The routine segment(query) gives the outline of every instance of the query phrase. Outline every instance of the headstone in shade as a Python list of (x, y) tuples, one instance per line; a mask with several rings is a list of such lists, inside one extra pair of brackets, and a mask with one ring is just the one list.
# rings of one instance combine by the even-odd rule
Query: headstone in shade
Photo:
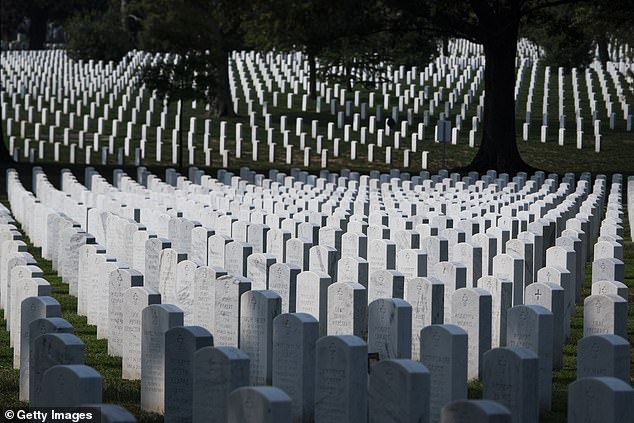
[(145, 244), (145, 263), (144, 276), (145, 286), (147, 286), (159, 290), (160, 266), (160, 255), (163, 250), (171, 247), (171, 243), (169, 240), (161, 238), (149, 238)]
[(194, 271), (193, 288), (193, 301), (192, 310), (190, 318), (190, 322), (195, 325), (201, 326), (211, 332), (214, 330), (215, 306), (215, 300), (216, 282), (218, 278), (227, 275), (224, 270), (215, 268), (211, 266), (203, 266), (196, 267)]
[(192, 423), (221, 422), (227, 422), (227, 406), (229, 394), (237, 388), (249, 385), (249, 357), (236, 347), (205, 347), (198, 350), (194, 353), (193, 412)]
[(632, 422), (634, 418), (634, 389), (627, 383), (619, 379), (611, 377), (585, 377), (570, 384), (568, 388), (568, 423), (579, 423), (592, 422), (611, 423)]
[(281, 313), (281, 297), (271, 290), (249, 290), (242, 295), (240, 301), (240, 329), (239, 348), (249, 356), (251, 371), (251, 385), (270, 385), (272, 377), (273, 345), (273, 319)]
[(214, 231), (202, 226), (195, 226), (191, 232), (191, 250), (188, 258), (200, 266), (204, 266), (208, 265), (208, 246), (210, 237), (214, 235)]
[(627, 301), (629, 297), (629, 290), (628, 286), (621, 282), (615, 281), (596, 281), (592, 283), (591, 292), (592, 295), (597, 294), (612, 294), (617, 295), (621, 297)]
[(392, 270), (396, 269), (396, 243), (392, 241), (384, 239), (374, 239), (369, 241), (368, 246), (368, 256), (369, 270), (370, 274), (379, 270), (392, 269)]
[(584, 336), (603, 334), (614, 334), (627, 339), (627, 303), (624, 299), (617, 295), (609, 294), (597, 294), (586, 297), (584, 301)]
[(585, 377), (606, 376), (615, 377), (629, 383), (630, 381), (630, 343), (625, 339), (616, 335), (607, 334), (605, 335), (592, 335), (586, 336), (580, 339), (577, 345), (577, 380)]
[(482, 360), (483, 354), (491, 348), (491, 312), (492, 298), (489, 292), (481, 288), (462, 288), (455, 291), (452, 296), (452, 314), (451, 323), (463, 328), (467, 333), (469, 338), (468, 367), (468, 379), (471, 380), (481, 377), (482, 371)]
[(320, 322), (320, 335), (327, 335), (327, 312), (328, 306), (327, 302), (328, 298), (328, 287), (332, 281), (329, 275), (320, 271), (306, 271), (299, 273), (297, 279), (296, 312), (309, 313)]
[(214, 309), (215, 315), (213, 332), (215, 345), (220, 346), (229, 346), (238, 347), (239, 343), (240, 327), (240, 316), (241, 296), (251, 288), (251, 282), (246, 278), (227, 275), (219, 277), (215, 283), (215, 305)]
[(368, 353), (379, 353), (379, 360), (403, 358), (407, 359), (411, 357), (411, 332), (412, 308), (410, 304), (403, 300), (398, 298), (379, 298), (370, 303), (368, 309)]
[(467, 270), (466, 275), (466, 287), (476, 287), (476, 282), (482, 275), (482, 248), (467, 242), (461, 242), (453, 245), (453, 260), (466, 266)]
[(555, 246), (548, 249), (546, 253), (546, 266), (548, 266), (565, 269), (570, 273), (571, 300), (574, 307), (577, 296), (576, 292), (576, 272), (577, 270), (575, 252), (570, 246)]
[(328, 288), (328, 310), (327, 315), (328, 325), (327, 330), (329, 335), (354, 335), (362, 338), (366, 338), (367, 324), (367, 289), (360, 284), (352, 282), (339, 282), (331, 284)]
[(142, 313), (144, 308), (150, 305), (161, 303), (161, 297), (157, 290), (147, 287), (136, 286), (127, 289), (123, 294), (123, 333), (122, 356), (122, 378), (129, 380), (139, 380), (141, 376), (142, 349), (141, 345), (142, 333)]
[(109, 297), (108, 314), (109, 318), (108, 327), (108, 354), (114, 356), (122, 356), (124, 343), (124, 312), (125, 308), (124, 299), (124, 294), (126, 290), (132, 287), (139, 287), (143, 285), (143, 276), (140, 272), (133, 269), (116, 269), (109, 274)]
[(564, 302), (563, 322), (564, 328), (564, 334), (565, 340), (570, 335), (570, 323), (574, 308), (572, 294), (570, 287), (572, 281), (570, 277), (570, 273), (564, 269), (546, 266), (538, 271), (537, 282), (553, 283), (560, 286), (563, 290)]
[(381, 423), (389, 421), (406, 422), (423, 422), (429, 420), (430, 376), (426, 367), (420, 363), (409, 359), (391, 359), (380, 361), (373, 367), (369, 377), (368, 400), (368, 423)]
[(164, 400), (165, 396), (165, 334), (169, 329), (179, 326), (183, 326), (183, 311), (171, 304), (153, 304), (143, 309), (141, 321), (142, 330), (141, 335), (141, 393), (140, 404), (142, 410), (163, 414), (165, 410)]
[(60, 317), (44, 317), (31, 320), (29, 325), (25, 326), (22, 332), (21, 340), (23, 344), (23, 350), (21, 350), (20, 377), (20, 391), (19, 393), (21, 401), (28, 401), (29, 397), (30, 365), (29, 361), (30, 357), (30, 351), (36, 338), (47, 333), (68, 333), (72, 334), (74, 330), (73, 326), (67, 321)]
[(507, 311), (512, 305), (512, 282), (492, 276), (482, 276), (476, 283), (477, 287), (487, 290), (492, 295), (492, 322), (491, 347), (497, 347), (506, 344), (506, 338)]
[(193, 261), (187, 259), (179, 262), (176, 267), (176, 277), (174, 295), (172, 303), (178, 306), (184, 313), (184, 325), (194, 325), (195, 319), (196, 291), (195, 276), (198, 265)]
[(523, 292), (525, 287), (524, 276), (524, 259), (507, 254), (499, 254), (493, 258), (493, 270), (492, 275), (500, 279), (511, 281), (513, 285), (513, 305), (523, 304)]
[(368, 302), (370, 303), (376, 299), (385, 298), (403, 298), (404, 282), (404, 275), (396, 270), (386, 270), (384, 269), (371, 272), (368, 283)]
[(458, 400), (446, 405), (441, 412), (440, 423), (511, 423), (512, 419), (510, 411), (503, 405), (495, 401), (487, 400), (468, 400)]
[(436, 278), (431, 276), (423, 278), (413, 278), (405, 281), (404, 294), (404, 298), (412, 307), (412, 359), (419, 360), (420, 333), (421, 329), (432, 324), (442, 324), (444, 315), (444, 284)]
[(404, 275), (405, 280), (407, 280), (418, 277), (423, 277), (427, 276), (427, 255), (422, 250), (416, 249), (403, 249), (397, 252), (396, 263), (396, 269)]
[(360, 232), (350, 232), (350, 226), (347, 232), (342, 235), (341, 240), (341, 253), (342, 257), (350, 256), (362, 258), (367, 260), (368, 239), (366, 235)]
[(32, 343), (32, 347), (30, 356), (29, 404), (32, 407), (38, 407), (43, 406), (43, 402), (46, 398), (46, 392), (44, 391), (43, 380), (44, 373), (53, 366), (61, 364), (83, 364), (84, 360), (85, 345), (78, 337), (70, 333), (46, 333), (35, 338)]
[[(5, 310), (5, 317), (9, 312), (13, 315), (10, 324), (10, 338), (13, 349), (13, 364), (14, 368), (19, 368), (21, 350), (22, 346), (20, 340), (22, 328), (22, 304), (24, 300), (30, 297), (46, 296), (47, 297), (51, 295), (51, 286), (46, 280), (40, 277), (30, 277), (15, 280), (12, 287), (11, 297), (12, 306), (11, 310)], [(13, 269), (13, 274), (18, 269), (22, 267), (36, 267), (34, 266), (19, 266)], [(36, 308), (35, 313), (39, 312)]]
[(229, 395), (228, 404), (227, 423), (291, 423), (291, 400), (287, 394), (281, 390), (277, 388), (269, 386), (256, 386), (254, 387), (242, 387), (235, 390)]
[(539, 305), (521, 305), (512, 307), (508, 310), (507, 333), (507, 347), (523, 347), (531, 350), (538, 356), (539, 362), (538, 370), (539, 400), (541, 410), (550, 410), (552, 397), (553, 327), (553, 315), (548, 309)]
[(273, 321), (273, 351), (272, 374), (272, 386), (279, 388), (288, 394), (292, 402), (292, 411), (293, 421), (311, 421), (314, 417), (315, 369), (315, 353), (316, 343), (319, 336), (319, 323), (313, 316), (303, 313), (286, 313), (278, 315)]
[(497, 254), (497, 240), (494, 236), (480, 232), (474, 235), (471, 240), (472, 244), (482, 249), (482, 275), (490, 275), (492, 271), (493, 265), (493, 259)]
[(337, 282), (353, 282), (362, 284), (363, 286), (367, 288), (368, 282), (368, 263), (364, 258), (349, 256), (344, 256), (337, 262)]
[(538, 423), (539, 414), (538, 379), (538, 358), (532, 350), (519, 347), (504, 347), (491, 349), (484, 356), (483, 376), (482, 380), (483, 388), (483, 399), (496, 401), (507, 407), (511, 413), (513, 423)]
[(286, 244), (286, 263), (298, 265), (302, 270), (308, 270), (309, 266), (310, 248), (312, 247), (312, 243), (302, 238), (290, 238)]
[(280, 262), (270, 265), (268, 279), (268, 289), (277, 293), (282, 299), (282, 313), (291, 313), (295, 312), (296, 303), (297, 281), (297, 277), (301, 271), (300, 267), (296, 265)]
[(430, 423), (439, 423), (441, 408), (452, 401), (467, 398), (467, 379), (468, 337), (466, 332), (458, 326), (450, 324), (439, 324), (423, 327), (420, 336), (420, 360), (429, 370), (431, 383), (430, 404)]
[(431, 270), (437, 263), (448, 261), (448, 239), (438, 236), (425, 236), (420, 238), (420, 248), (427, 255), (428, 275), (436, 276)]
[(532, 304), (543, 306), (553, 314), (553, 368), (561, 368), (563, 364), (564, 328), (563, 326), (564, 316), (564, 295), (563, 288), (553, 283), (547, 282), (536, 282), (526, 287), (525, 294), (525, 301), (528, 306)]
[(193, 417), (193, 398), (195, 366), (194, 361), (194, 356), (197, 351), (205, 347), (213, 346), (213, 337), (207, 330), (199, 326), (182, 326), (169, 329), (165, 334), (165, 374), (164, 395), (165, 411), (164, 422), (173, 422), (191, 421)]
[(286, 243), (291, 237), (291, 232), (281, 229), (271, 228), (267, 234), (267, 245), (266, 252), (274, 257), (278, 263), (285, 262), (286, 260)]
[(337, 268), (338, 252), (335, 248), (322, 245), (315, 245), (309, 249), (309, 270), (314, 271), (318, 271), (326, 273), (334, 280), (337, 280)]
[(76, 407), (92, 403), (100, 403), (102, 399), (102, 376), (94, 368), (81, 364), (65, 364), (63, 365), (54, 365), (44, 372), (42, 379), (42, 397), (39, 406), (55, 408), (60, 407)]
[(592, 282), (600, 280), (613, 280), (621, 282), (624, 282), (624, 262), (615, 258), (600, 258), (602, 259), (597, 259), (592, 262)]
[(187, 259), (187, 255), (172, 248), (167, 248), (162, 250), (161, 250), (159, 258), (159, 283), (158, 290), (161, 294), (163, 303), (175, 304), (178, 300), (176, 291), (178, 263)]
[(275, 259), (272, 255), (261, 253), (253, 253), (247, 257), (247, 271), (246, 276), (252, 283), (252, 290), (264, 290), (268, 289), (269, 268), (275, 263)]
[(526, 286), (534, 281), (534, 244), (522, 239), (510, 239), (506, 244), (506, 253), (514, 257), (523, 259), (524, 269), (524, 285)]
[(20, 349), (18, 340), (20, 331), (21, 319), (21, 304), (24, 299), (33, 296), (51, 296), (51, 287), (48, 281), (43, 278), (43, 273), (39, 267), (31, 265), (22, 265), (12, 268), (10, 277), (12, 285), (8, 287), (7, 297), (7, 306), (4, 313), (8, 332), (10, 336), (10, 344), (14, 349), (14, 362), (18, 360)]
[(316, 352), (315, 407), (315, 423), (328, 423), (332, 422), (345, 423), (355, 423), (367, 420), (367, 381), (368, 377), (367, 352), (367, 346), (360, 337), (348, 335), (342, 336), (327, 336), (320, 338), (317, 342)]
[(208, 247), (208, 253), (207, 262), (209, 266), (219, 269), (225, 269), (225, 257), (226, 247), (229, 243), (233, 241), (229, 236), (219, 234), (215, 234), (209, 238)]
[(444, 286), (444, 322), (449, 324), (451, 317), (451, 308), (452, 304), (451, 299), (454, 292), (458, 289), (466, 287), (466, 267), (460, 263), (444, 261), (436, 264), (431, 269), (429, 274), (442, 282)]
[(233, 241), (225, 245), (225, 269), (230, 275), (237, 276), (246, 277), (247, 273), (247, 257), (252, 254), (253, 248), (251, 245), (244, 242), (237, 241)]

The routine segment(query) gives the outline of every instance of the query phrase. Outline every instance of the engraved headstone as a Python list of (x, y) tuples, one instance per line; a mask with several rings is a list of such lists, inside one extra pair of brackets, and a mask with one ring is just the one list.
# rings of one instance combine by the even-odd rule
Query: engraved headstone
[(513, 423), (538, 423), (539, 414), (538, 379), (538, 358), (533, 351), (519, 347), (507, 347), (503, 348), (495, 348), (485, 353), (482, 383), (483, 387), (483, 399), (494, 400), (507, 407), (511, 413)]
[(142, 349), (141, 345), (142, 331), (142, 311), (148, 306), (154, 304), (161, 304), (161, 299), (160, 294), (155, 289), (147, 287), (135, 286), (124, 291), (123, 296), (123, 331), (122, 354), (122, 379), (137, 380), (141, 378)]
[(586, 336), (580, 339), (577, 345), (577, 380), (585, 377), (608, 376), (617, 378), (629, 383), (630, 381), (630, 345), (628, 341), (620, 336), (607, 334), (609, 335), (592, 335)]
[(183, 313), (179, 308), (171, 304), (151, 304), (142, 311), (141, 360), (141, 394), (140, 405), (142, 410), (163, 414), (165, 410), (165, 334), (169, 329), (183, 325)]
[(192, 422), (197, 423), (227, 423), (228, 403), (229, 393), (240, 387), (249, 385), (249, 357), (236, 347), (204, 347), (194, 352), (193, 393), (193, 413)]
[(251, 385), (270, 385), (272, 377), (273, 345), (273, 319), (281, 313), (281, 297), (271, 290), (249, 290), (242, 295), (240, 301), (240, 337), (239, 348), (249, 356), (251, 372), (250, 377)]
[(436, 423), (440, 422), (440, 414), (442, 407), (454, 400), (467, 399), (467, 381), (468, 335), (462, 328), (451, 324), (434, 324), (423, 328), (420, 335), (420, 361), (429, 369), (431, 385), (430, 404), (430, 423)]
[(165, 422), (174, 422), (191, 421), (193, 417), (193, 405), (194, 373), (195, 369), (194, 358), (195, 353), (202, 348), (213, 346), (213, 337), (207, 330), (199, 326), (184, 326), (169, 328), (165, 334), (165, 375), (164, 392)]
[(346, 335), (342, 336), (324, 336), (317, 341), (316, 354), (315, 395), (315, 423), (328, 423), (332, 422), (347, 423), (356, 423), (367, 420), (367, 382), (368, 378), (367, 355), (367, 346), (363, 340), (355, 336)]
[(315, 370), (315, 353), (316, 343), (319, 336), (319, 323), (313, 316), (303, 313), (287, 313), (277, 316), (273, 321), (273, 350), (272, 373), (272, 385), (282, 390), (288, 394), (292, 402), (292, 411), (293, 421), (307, 422), (314, 418)]

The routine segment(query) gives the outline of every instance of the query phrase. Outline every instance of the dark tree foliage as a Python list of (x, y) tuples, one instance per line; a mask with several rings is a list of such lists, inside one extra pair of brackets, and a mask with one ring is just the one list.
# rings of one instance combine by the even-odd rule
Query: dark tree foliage
[(169, 60), (155, 60), (143, 69), (143, 80), (147, 86), (170, 98), (198, 98), (206, 101), (213, 116), (234, 115), (229, 86), (228, 64), (230, 52), (242, 46), (241, 13), (240, 5), (227, 0), (201, 1), (194, 0), (140, 0), (128, 6), (140, 24), (140, 44), (143, 49), (160, 53), (169, 53), (174, 56)]
[(484, 81), (486, 91), (481, 142), (475, 157), (465, 170), (485, 171), (491, 169), (507, 172), (530, 171), (535, 170), (522, 159), (517, 148), (514, 93), (515, 79), (515, 61), (520, 28), (521, 23), (528, 17), (539, 11), (575, 2), (570, 0), (463, 0), (450, 2), (431, 0), (421, 2), (417, 0), (386, 0), (394, 9), (421, 19), (420, 31), (430, 31), (441, 35), (461, 37), (483, 45), (486, 62)]
[(122, 28), (119, 10), (111, 6), (105, 12), (96, 10), (79, 13), (67, 20), (64, 27), (66, 36), (66, 49), (68, 56), (74, 59), (81, 59), (110, 60), (117, 61), (126, 55), (134, 46), (133, 39), (130, 33)]
[(15, 32), (25, 16), (29, 22), (28, 29), (29, 49), (43, 49), (46, 41), (47, 24), (53, 22), (64, 23), (66, 19), (78, 12), (90, 10), (104, 10), (107, 6), (107, 0), (2, 0), (0, 3), (2, 6), (2, 36), (15, 33)]

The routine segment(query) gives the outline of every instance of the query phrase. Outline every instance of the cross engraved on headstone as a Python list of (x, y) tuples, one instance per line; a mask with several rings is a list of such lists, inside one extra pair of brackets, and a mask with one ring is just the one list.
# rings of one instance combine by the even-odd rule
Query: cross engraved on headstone
[(606, 286), (602, 286), (601, 289), (601, 294), (606, 295), (607, 293), (607, 288)]
[(597, 298), (595, 302), (596, 313), (599, 314), (601, 310), (601, 303), (599, 298)]
[(539, 302), (541, 295), (544, 295), (540, 292), (539, 287), (534, 294), (537, 299), (536, 301)]
[(462, 297), (462, 301), (463, 307), (467, 307), (466, 306), (468, 302), (468, 297), (465, 292)]

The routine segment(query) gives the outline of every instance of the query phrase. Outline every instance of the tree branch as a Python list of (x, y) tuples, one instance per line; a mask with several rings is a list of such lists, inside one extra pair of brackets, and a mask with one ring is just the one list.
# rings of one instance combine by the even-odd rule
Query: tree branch
[[(554, 1), (543, 2), (545, 3), (538, 4), (532, 7), (528, 7), (528, 5), (526, 9), (520, 9), (520, 16), (526, 16), (543, 9), (574, 3), (579, 3), (580, 0), (553, 0)], [(588, 0), (581, 0), (583, 3)], [(528, 3), (523, 3), (526, 4)]]

